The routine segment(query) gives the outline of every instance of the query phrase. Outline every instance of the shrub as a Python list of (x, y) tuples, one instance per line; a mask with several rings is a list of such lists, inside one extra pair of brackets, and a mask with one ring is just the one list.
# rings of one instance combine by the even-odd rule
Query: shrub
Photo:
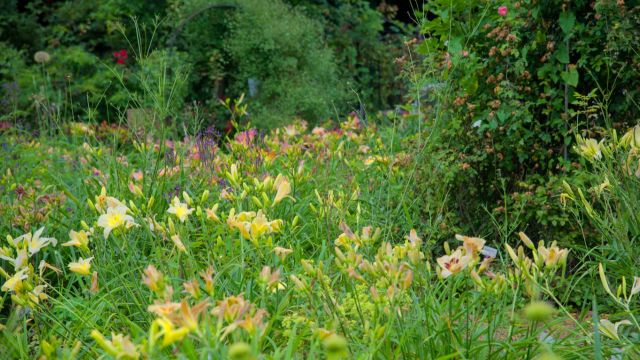
[[(557, 203), (559, 181), (578, 170), (569, 150), (577, 130), (598, 126), (617, 127), (638, 118), (639, 108), (628, 100), (638, 92), (638, 57), (633, 55), (637, 48), (639, 8), (609, 1), (596, 2), (593, 7), (586, 1), (571, 2), (549, 1), (514, 2), (500, 11), (501, 3), (490, 1), (432, 1), (420, 15), (424, 41), (416, 41), (415, 51), (422, 56), (418, 78), (414, 78), (418, 90), (411, 99), (423, 98), (432, 102), (422, 106), (426, 113), (429, 130), (439, 129), (443, 137), (437, 146), (450, 156), (451, 166), (461, 169), (452, 184), (452, 204), (465, 204), (456, 208), (462, 218), (470, 220), (474, 229), (486, 228), (485, 206), (491, 211), (504, 208), (510, 202), (518, 202), (510, 194), (532, 191), (531, 185), (537, 188), (534, 202), (543, 213), (527, 212), (519, 219), (552, 237), (566, 232), (567, 217)], [(607, 122), (604, 116), (573, 117), (575, 94), (588, 93), (595, 88), (603, 103), (603, 111), (617, 122)], [(544, 218), (558, 219), (553, 224), (543, 223)], [(577, 232), (567, 236), (575, 238), (581, 235)], [(519, 189), (520, 184), (528, 184), (525, 189)], [(619, 73), (612, 77), (613, 68)]]

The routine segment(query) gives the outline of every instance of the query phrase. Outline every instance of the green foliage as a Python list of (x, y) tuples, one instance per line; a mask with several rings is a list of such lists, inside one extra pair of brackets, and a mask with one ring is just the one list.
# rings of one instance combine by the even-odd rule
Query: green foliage
[(395, 20), (398, 11), (397, 7), (384, 2), (374, 9), (370, 1), (356, 0), (327, 1), (289, 0), (311, 17), (322, 22), (329, 46), (334, 50), (342, 79), (348, 80), (347, 91), (358, 93), (358, 99), (351, 99), (350, 106), (358, 109), (357, 101), (361, 101), (372, 110), (393, 108), (400, 100), (406, 89), (406, 84), (397, 75), (402, 66), (396, 61), (406, 55), (404, 49), (404, 37), (412, 32), (412, 25)]
[[(423, 110), (434, 128), (441, 129), (443, 138), (438, 145), (441, 150), (451, 154), (452, 167), (464, 169), (451, 185), (455, 190), (451, 202), (458, 214), (472, 222), (477, 230), (484, 228), (483, 207), (504, 211), (507, 204), (519, 202), (511, 195), (531, 191), (534, 185), (536, 195), (525, 202), (539, 210), (525, 212), (520, 220), (541, 231), (541, 235), (575, 239), (580, 233), (566, 234), (568, 219), (557, 202), (560, 181), (578, 171), (569, 150), (577, 130), (597, 125), (610, 127), (633, 123), (639, 114), (640, 108), (628, 99), (638, 95), (638, 48), (633, 39), (640, 39), (640, 16), (638, 7), (610, 2), (599, 2), (592, 8), (591, 2), (523, 1), (508, 4), (505, 17), (498, 14), (499, 1), (432, 1), (422, 13), (421, 29), (425, 39), (415, 46), (415, 50), (422, 58), (420, 67), (411, 71), (421, 75), (414, 81), (421, 91), (411, 99), (435, 101), (434, 105), (426, 104)], [(571, 115), (576, 108), (573, 102), (576, 92), (589, 93), (594, 88), (603, 100), (603, 116), (576, 118)]]
[[(21, 84), (18, 106), (11, 111), (3, 110), (3, 115), (15, 118), (18, 112), (30, 123), (36, 123), (38, 116), (28, 99), (37, 93), (46, 79), (36, 76), (43, 71), (33, 61), (33, 53), (44, 50), (53, 56), (47, 67), (50, 80), (46, 97), (56, 93), (73, 98), (66, 104), (76, 120), (89, 118), (79, 115), (91, 108), (91, 118), (118, 122), (129, 103), (126, 88), (139, 86), (134, 78), (124, 85), (106, 65), (115, 64), (114, 53), (126, 49), (130, 55), (123, 67), (133, 73), (144, 55), (155, 49), (173, 58), (177, 52), (184, 69), (185, 91), (181, 99), (204, 110), (209, 124), (225, 128), (223, 109), (219, 103), (220, 99), (237, 97), (246, 93), (252, 120), (262, 127), (273, 127), (299, 116), (313, 122), (363, 107), (370, 111), (383, 107), (390, 107), (402, 89), (401, 83), (394, 80), (398, 70), (393, 60), (398, 53), (399, 35), (406, 28), (393, 20), (393, 11), (375, 10), (365, 1), (353, 1), (322, 5), (299, 2), (293, 6), (280, 1), (218, 0), (176, 0), (155, 2), (114, 0), (96, 1), (31, 2), (25, 7), (14, 1), (5, 0), (6, 11), (0, 14), (3, 57), (13, 56), (16, 64), (8, 64), (12, 70), (3, 72), (0, 82)], [(74, 84), (67, 75), (88, 79), (86, 84)], [(34, 74), (32, 84), (25, 81), (27, 71)], [(26, 71), (18, 71), (18, 62)]]
[[(232, 88), (236, 93), (243, 92), (254, 98), (253, 115), (258, 125), (282, 125), (296, 115), (314, 122), (329, 116), (341, 108), (344, 95), (343, 85), (338, 81), (337, 70), (331, 51), (323, 45), (321, 25), (307, 19), (297, 11), (288, 9), (286, 5), (278, 1), (243, 0), (239, 2), (240, 9), (235, 12), (226, 46), (236, 70), (231, 76), (235, 80)], [(255, 82), (256, 93), (253, 94), (249, 81)]]

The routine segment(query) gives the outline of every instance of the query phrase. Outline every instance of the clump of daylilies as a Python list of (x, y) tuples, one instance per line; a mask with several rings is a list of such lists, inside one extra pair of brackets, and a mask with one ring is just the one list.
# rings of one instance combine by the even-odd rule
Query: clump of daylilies
[(11, 264), (13, 268), (13, 274), (8, 273), (0, 266), (0, 274), (6, 279), (0, 289), (4, 292), (9, 293), (15, 304), (22, 306), (35, 306), (43, 300), (48, 299), (44, 291), (47, 285), (42, 280), (43, 272), (48, 269), (60, 273), (59, 269), (49, 264), (45, 260), (41, 260), (37, 268), (37, 272), (32, 260), (36, 255), (49, 246), (54, 246), (58, 243), (56, 239), (42, 236), (44, 230), (44, 226), (33, 233), (29, 232), (15, 238), (9, 235), (6, 238), (7, 245), (0, 248), (0, 259), (4, 260)]
[(601, 282), (604, 289), (618, 307), (622, 309), (626, 318), (615, 322), (615, 323), (608, 319), (602, 318), (599, 320), (600, 330), (603, 334), (613, 340), (631, 344), (633, 342), (628, 338), (624, 338), (618, 330), (623, 326), (632, 326), (636, 332), (640, 332), (640, 324), (637, 318), (637, 313), (633, 308), (633, 303), (638, 300), (633, 297), (640, 292), (640, 277), (634, 276), (630, 291), (628, 288), (626, 277), (621, 277), (621, 282), (614, 293), (607, 278), (603, 264), (601, 262), (598, 269)]
[[(504, 290), (507, 284), (505, 276), (499, 273), (495, 273), (490, 270), (490, 266), (495, 257), (496, 253), (489, 251), (485, 251), (486, 240), (482, 238), (455, 234), (456, 239), (463, 243), (452, 252), (448, 243), (444, 243), (445, 254), (436, 260), (439, 266), (436, 270), (438, 276), (444, 279), (463, 273), (468, 273), (478, 289), (488, 292), (498, 293)], [(479, 258), (484, 254), (484, 259)]]
[[(214, 295), (214, 277), (215, 271), (212, 266), (200, 272), (200, 280), (193, 279), (182, 284), (184, 297), (174, 300), (176, 294), (165, 275), (152, 264), (143, 271), (142, 282), (153, 293), (154, 301), (147, 308), (155, 317), (149, 328), (146, 340), (139, 344), (132, 342), (129, 336), (113, 333), (110, 341), (99, 331), (94, 329), (91, 335), (99, 346), (107, 353), (117, 358), (136, 359), (143, 355), (151, 358), (155, 352), (180, 342), (190, 335), (196, 338), (204, 338), (212, 334), (221, 341), (241, 329), (249, 336), (261, 336), (265, 326), (266, 311), (245, 300), (242, 294), (229, 296), (215, 302), (215, 306), (208, 312)], [(268, 284), (275, 280), (275, 288), (281, 285), (278, 273), (274, 274), (264, 269), (260, 276)]]
[(505, 244), (506, 249), (515, 266), (515, 271), (511, 274), (514, 279), (523, 279), (528, 294), (532, 298), (538, 298), (540, 291), (542, 281), (547, 285), (551, 283), (558, 270), (562, 270), (561, 277), (565, 274), (567, 259), (569, 253), (568, 249), (558, 247), (555, 241), (547, 246), (544, 241), (540, 241), (537, 248), (528, 236), (524, 233), (520, 231), (519, 236), (521, 241), (531, 251), (532, 259), (525, 254), (524, 248), (520, 245), (515, 251), (509, 244)]

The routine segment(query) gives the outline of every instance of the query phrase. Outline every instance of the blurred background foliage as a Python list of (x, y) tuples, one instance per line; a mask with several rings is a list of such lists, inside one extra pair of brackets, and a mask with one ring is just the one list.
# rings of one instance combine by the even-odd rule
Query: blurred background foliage
[[(360, 0), (291, 0), (287, 1), (233, 0), (178, 0), (156, 1), (121, 0), (29, 1), (0, 0), (0, 29), (0, 80), (4, 99), (0, 115), (2, 120), (29, 124), (37, 121), (36, 108), (37, 97), (46, 97), (50, 106), (62, 108), (81, 120), (117, 122), (128, 109), (148, 105), (143, 103), (132, 104), (130, 94), (146, 91), (140, 88), (142, 60), (154, 51), (162, 52), (164, 68), (170, 77), (174, 70), (187, 75), (179, 85), (185, 88), (172, 95), (183, 108), (174, 107), (170, 118), (178, 119), (186, 106), (197, 106), (206, 124), (223, 128), (227, 126), (219, 100), (246, 94), (251, 121), (261, 127), (273, 127), (300, 117), (311, 122), (342, 115), (353, 110), (373, 111), (389, 108), (400, 101), (403, 88), (398, 76), (401, 69), (393, 60), (403, 52), (403, 37), (415, 29), (408, 15), (412, 8), (402, 7), (402, 21), (397, 19), (398, 7), (385, 2)], [(47, 51), (52, 59), (43, 66), (34, 61), (36, 51)], [(124, 49), (128, 55), (123, 64), (118, 64), (113, 54)], [(55, 98), (73, 101), (54, 101)]]

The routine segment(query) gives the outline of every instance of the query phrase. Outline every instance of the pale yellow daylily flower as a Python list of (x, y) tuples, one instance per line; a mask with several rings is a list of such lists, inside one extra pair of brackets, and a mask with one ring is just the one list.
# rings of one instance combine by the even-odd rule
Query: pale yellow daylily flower
[(235, 213), (235, 209), (231, 209), (227, 219), (227, 223), (229, 227), (238, 229), (243, 237), (249, 239), (256, 240), (262, 235), (280, 231), (283, 222), (279, 219), (268, 221), (262, 210), (257, 213), (253, 212), (242, 212), (236, 215)]
[(125, 206), (123, 207), (127, 206), (115, 197), (107, 196), (106, 189), (103, 185), (100, 195), (95, 196), (95, 202), (94, 206), (99, 213), (103, 213), (107, 211), (108, 208), (113, 208)]
[(631, 295), (632, 296), (640, 292), (640, 277), (634, 277), (634, 281), (632, 286)]
[(104, 228), (104, 236), (106, 240), (110, 233), (115, 229), (121, 227), (129, 228), (133, 226), (137, 225), (134, 221), (133, 217), (127, 214), (128, 208), (124, 206), (120, 206), (116, 207), (109, 207), (106, 213), (101, 215), (98, 219), (97, 225)]
[(584, 139), (578, 135), (577, 140), (578, 145), (577, 150), (581, 155), (587, 159), (592, 161), (596, 160), (600, 160), (602, 157), (603, 139), (599, 142), (594, 139)]
[(274, 185), (277, 189), (277, 192), (273, 202), (273, 205), (277, 204), (291, 193), (291, 186), (289, 182), (286, 178), (281, 175), (278, 175), (275, 180)]
[(450, 255), (445, 255), (437, 259), (437, 263), (439, 264), (442, 269), (441, 271), (441, 275), (444, 279), (452, 275), (460, 272), (466, 268), (472, 259), (471, 255), (462, 255), (462, 249), (458, 249)]
[(85, 230), (81, 230), (78, 232), (71, 230), (69, 233), (70, 241), (62, 244), (62, 246), (72, 246), (87, 250), (88, 250), (89, 234)]
[(484, 239), (476, 237), (472, 237), (456, 234), (456, 239), (463, 242), (463, 246), (467, 255), (477, 256), (477, 254), (481, 251), (484, 246), (486, 242)]
[(44, 230), (44, 226), (36, 231), (33, 235), (30, 233), (26, 233), (14, 239), (13, 242), (16, 247), (26, 246), (28, 250), (30, 256), (31, 256), (39, 252), (43, 248), (51, 244), (54, 246), (57, 244), (57, 240), (54, 238), (45, 238), (40, 236)]
[(167, 212), (174, 215), (182, 222), (186, 221), (188, 217), (195, 209), (189, 207), (187, 203), (183, 203), (179, 201), (178, 196), (174, 197), (170, 206)]
[(91, 273), (90, 268), (91, 270), (91, 262), (93, 258), (94, 257), (89, 257), (91, 258), (83, 259), (81, 258), (77, 260), (79, 261), (69, 263), (68, 266), (71, 271), (81, 275), (90, 275)]
[(618, 321), (614, 325), (610, 320), (604, 319), (600, 319), (599, 325), (600, 331), (605, 335), (610, 338), (614, 340), (620, 340), (618, 332), (619, 327), (623, 325), (632, 325), (631, 321), (627, 320)]
[(13, 291), (17, 293), (21, 291), (23, 286), (21, 281), (28, 278), (27, 272), (28, 268), (24, 268), (17, 272), (12, 276), (4, 283), (0, 289), (5, 292)]
[(548, 249), (545, 245), (541, 242), (538, 247), (538, 253), (544, 262), (547, 267), (554, 267), (558, 265), (562, 265), (566, 260), (569, 250), (560, 248), (557, 246), (555, 240)]
[(18, 270), (26, 266), (29, 258), (28, 252), (26, 247), (24, 248), (20, 248), (16, 250), (17, 253), (15, 258), (10, 256), (8, 252), (0, 254), (0, 259), (6, 260), (14, 265), (14, 270)]

